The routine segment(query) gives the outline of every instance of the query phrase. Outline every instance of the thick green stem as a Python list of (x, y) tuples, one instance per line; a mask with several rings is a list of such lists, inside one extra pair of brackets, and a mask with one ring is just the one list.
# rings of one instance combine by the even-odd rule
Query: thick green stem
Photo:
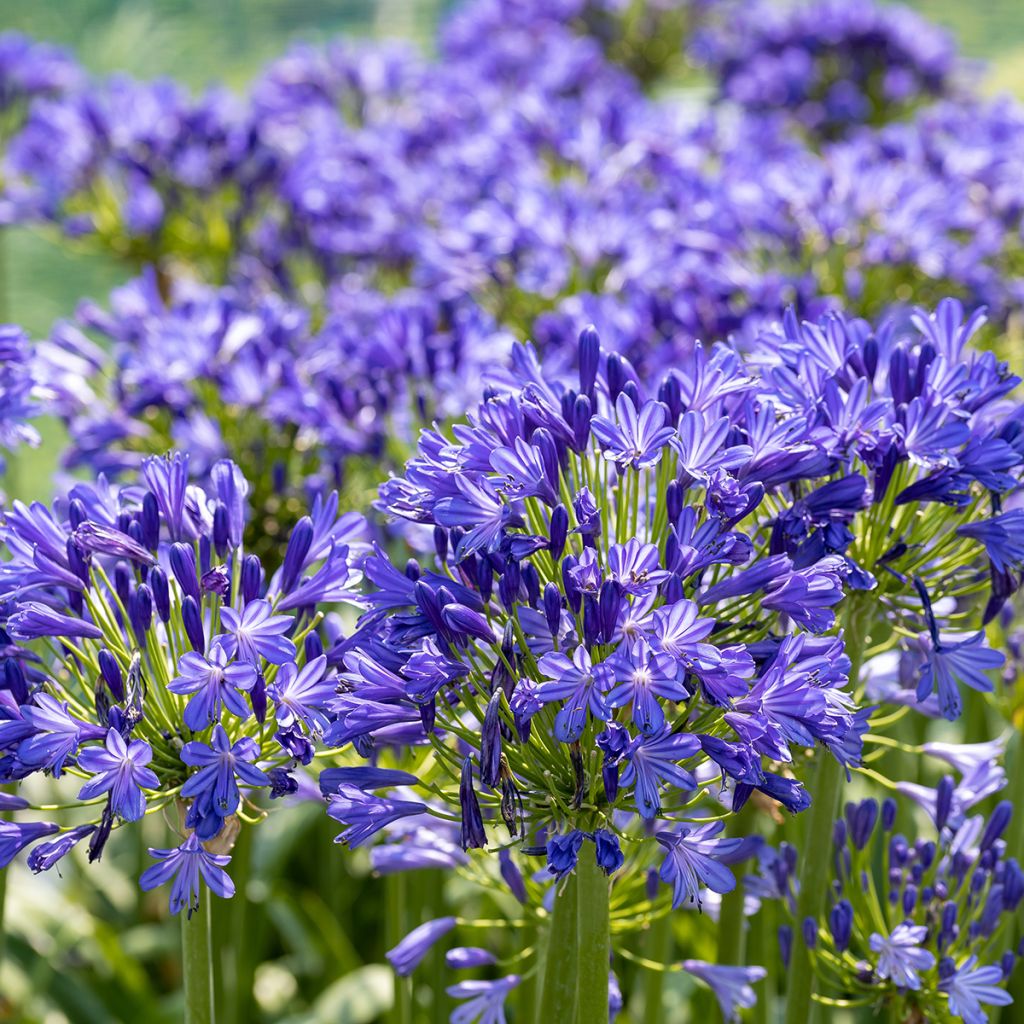
[[(808, 788), (812, 800), (800, 857), (798, 902), (787, 987), (786, 1024), (810, 1024), (818, 1012), (812, 997), (816, 988), (810, 954), (801, 936), (801, 924), (808, 916), (818, 921), (823, 911), (830, 881), (833, 826), (839, 810), (841, 789), (845, 778), (845, 770), (827, 750), (819, 749), (813, 778)], [(853, 691), (858, 684), (864, 651), (869, 639), (867, 632), (867, 608), (849, 596), (844, 603), (842, 616), (846, 652), (851, 661), (850, 687)]]
[[(404, 872), (385, 876), (384, 882), (387, 908), (386, 938), (389, 949), (394, 947), (405, 937), (409, 930), (407, 913), (408, 881)], [(412, 1000), (411, 981), (396, 975), (394, 981), (394, 1001), (389, 1020), (393, 1024), (412, 1024)]]
[(583, 848), (577, 868), (577, 951), (578, 959), (577, 980), (577, 1024), (605, 1024), (608, 1018), (608, 989), (610, 950), (609, 911), (609, 880), (597, 864), (591, 848)]
[(832, 831), (839, 804), (839, 797), (844, 775), (842, 766), (828, 753), (823, 753), (818, 762), (810, 789), (813, 801), (809, 812), (809, 819), (803, 845), (799, 876), (800, 887), (788, 979), (786, 1024), (807, 1024), (812, 1019), (814, 980), (810, 954), (800, 934), (800, 925), (808, 916), (818, 920), (822, 912), (830, 878)]
[(549, 928), (546, 958), (540, 995), (538, 1021), (564, 1022), (568, 1024), (576, 1020), (577, 921), (578, 889), (576, 875), (571, 875), (558, 884)]
[(204, 905), (190, 917), (185, 913), (181, 913), (182, 941), (182, 963), (185, 1005), (184, 1024), (213, 1024), (215, 1019), (214, 1008), (214, 982), (211, 935), (211, 908), (209, 896)]
[[(655, 963), (668, 965), (672, 958), (672, 942), (673, 938), (671, 913), (666, 913), (653, 922), (647, 935), (645, 957)], [(661, 971), (649, 970), (645, 973), (644, 986), (644, 1003), (642, 1024), (661, 1024), (664, 1020), (662, 1009), (665, 973)]]

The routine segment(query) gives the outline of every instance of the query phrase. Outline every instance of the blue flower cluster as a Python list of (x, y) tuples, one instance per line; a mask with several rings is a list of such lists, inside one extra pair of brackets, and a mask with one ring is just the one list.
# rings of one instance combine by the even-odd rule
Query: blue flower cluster
[[(967, 814), (971, 804), (963, 799), (967, 779), (958, 784), (947, 774), (931, 794), (931, 826), (913, 841), (894, 830), (899, 804), (891, 798), (847, 804), (844, 817), (835, 823), (832, 856), (834, 875), (829, 906), (822, 920), (808, 919), (783, 928), (781, 936), (784, 955), (794, 941), (809, 946), (815, 969), (832, 988), (849, 996), (844, 1005), (888, 1005), (898, 1019), (959, 1019), (971, 1024), (982, 1024), (989, 1019), (982, 1006), (1004, 1006), (1013, 1001), (1004, 986), (1019, 958), (1012, 922), (1024, 896), (1024, 874), (1015, 858), (1007, 856), (1004, 838), (1013, 810), (1009, 802), (999, 802), (988, 817)], [(766, 849), (762, 852), (763, 879), (750, 879), (756, 892), (783, 896), (783, 906), (792, 906), (794, 859)], [(943, 751), (963, 771), (976, 773), (991, 752), (982, 744)]]
[[(0, 780), (17, 784), (37, 773), (80, 780), (77, 802), (88, 818), (72, 828), (35, 820), (1, 824), (0, 865), (30, 845), (29, 864), (35, 871), (48, 870), (80, 842), (88, 838), (90, 861), (99, 857), (113, 830), (160, 809), (178, 806), (183, 842), (178, 849), (152, 851), (161, 862), (144, 873), (140, 881), (147, 890), (174, 877), (170, 900), (173, 912), (198, 906), (200, 878), (223, 897), (233, 890), (223, 868), (240, 825), (265, 814), (252, 799), (254, 790), (269, 789), (272, 798), (296, 791), (293, 766), (309, 763), (326, 721), (323, 712), (337, 685), (329, 642), (338, 625), (327, 628), (319, 608), (356, 600), (363, 529), (361, 517), (337, 515), (337, 495), (316, 503), (291, 531), (282, 567), (271, 576), (243, 545), (247, 483), (234, 463), (223, 460), (212, 466), (208, 491), (188, 482), (188, 456), (146, 459), (139, 482), (117, 490), (104, 480), (75, 486), (54, 508), (15, 501), (0, 527), (6, 557), (0, 563), (2, 680), (0, 691)], [(31, 808), (30, 800), (15, 794), (3, 806)]]

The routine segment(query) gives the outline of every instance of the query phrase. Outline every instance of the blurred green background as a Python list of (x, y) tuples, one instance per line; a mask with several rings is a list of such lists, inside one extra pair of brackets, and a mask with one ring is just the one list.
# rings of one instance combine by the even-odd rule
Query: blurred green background
[[(87, 68), (99, 73), (122, 71), (141, 77), (173, 76), (197, 89), (216, 81), (240, 89), (271, 59), (293, 42), (323, 40), (339, 34), (409, 39), (429, 52), (439, 19), (459, 0), (206, 0), (0, 0), (0, 28), (17, 30), (70, 47)], [(124, 274), (115, 263), (90, 253), (87, 257), (23, 230), (7, 234), (0, 271), (0, 318), (20, 323), (36, 336), (45, 333), (56, 318), (70, 313), (80, 296), (102, 297)], [(970, 4), (957, 0), (919, 0), (911, 6), (955, 32), (966, 55), (989, 63), (986, 88), (992, 91), (1012, 91), (1024, 97), (1024, 1), (992, 0)]]

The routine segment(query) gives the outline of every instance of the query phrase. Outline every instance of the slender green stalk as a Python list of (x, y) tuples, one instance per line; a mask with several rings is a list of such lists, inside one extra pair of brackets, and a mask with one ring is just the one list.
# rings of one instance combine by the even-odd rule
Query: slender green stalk
[[(723, 896), (719, 913), (717, 963), (723, 965), (734, 965), (739, 966), (745, 963), (747, 927), (744, 911), (745, 894), (742, 881), (731, 892)], [(754, 803), (748, 802), (737, 816), (732, 833), (738, 835), (748, 835), (758, 831), (760, 822)]]
[[(668, 964), (672, 957), (672, 922), (671, 913), (667, 913), (652, 922), (646, 941), (646, 958), (654, 963)], [(644, 987), (644, 1004), (642, 1024), (662, 1024), (664, 1019), (662, 1011), (665, 972), (649, 970), (645, 972)]]
[(578, 1024), (600, 1024), (608, 1018), (608, 988), (610, 949), (609, 914), (609, 882), (589, 849), (585, 849), (580, 857), (576, 871), (577, 897), (577, 1018)]
[[(833, 825), (839, 809), (841, 791), (845, 776), (844, 768), (826, 750), (819, 750), (813, 778), (808, 788), (812, 800), (800, 858), (798, 903), (787, 986), (786, 1024), (808, 1024), (817, 1017), (818, 1006), (812, 999), (815, 987), (810, 954), (800, 934), (800, 924), (807, 917), (818, 919), (822, 912), (830, 880)], [(867, 640), (866, 609), (852, 597), (847, 597), (843, 607), (844, 636), (846, 652), (851, 661), (850, 676), (851, 690), (856, 688)]]
[[(407, 878), (403, 872), (385, 877), (384, 883), (386, 891), (387, 917), (386, 931), (388, 948), (393, 948), (408, 932), (406, 916), (407, 893)], [(388, 1020), (393, 1024), (412, 1024), (412, 999), (411, 984), (407, 979), (396, 976), (394, 986), (394, 1003)]]
[(568, 1024), (576, 1020), (576, 994), (578, 907), (578, 889), (576, 875), (569, 875), (559, 886), (554, 903), (548, 938), (547, 953), (536, 1021), (564, 1022)]
[(211, 1024), (215, 1021), (214, 1006), (214, 982), (211, 935), (211, 901), (209, 896), (202, 907), (190, 917), (185, 913), (181, 913), (182, 940), (182, 963), (185, 1003), (184, 1024)]
[(819, 757), (810, 789), (813, 802), (808, 812), (809, 818), (802, 851), (799, 876), (800, 886), (797, 909), (797, 925), (793, 939), (788, 981), (786, 1024), (807, 1024), (812, 1018), (814, 981), (809, 952), (800, 935), (799, 923), (808, 917), (818, 918), (822, 911), (830, 877), (832, 830), (839, 804), (840, 789), (845, 776), (841, 765), (827, 753)]

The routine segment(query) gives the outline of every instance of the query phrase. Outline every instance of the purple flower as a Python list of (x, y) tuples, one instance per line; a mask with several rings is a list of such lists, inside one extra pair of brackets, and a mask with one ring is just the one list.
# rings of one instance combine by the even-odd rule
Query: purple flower
[(248, 603), (240, 614), (230, 607), (223, 607), (221, 614), (226, 633), (222, 641), (228, 654), (256, 666), (261, 656), (273, 664), (281, 665), (295, 659), (295, 644), (283, 634), (291, 628), (294, 621), (290, 615), (273, 615), (271, 603), (263, 598)]
[(452, 1024), (505, 1024), (504, 1002), (508, 995), (521, 982), (518, 975), (511, 975), (494, 981), (474, 980), (460, 982), (446, 989), (446, 993), (452, 998), (467, 1001), (454, 1010), (450, 1018)]
[(188, 480), (188, 469), (189, 457), (186, 453), (176, 452), (164, 458), (153, 458), (145, 459), (142, 464), (142, 473), (147, 485), (155, 497), (171, 541), (180, 541), (188, 538), (189, 534), (185, 530), (185, 499)]
[(615, 544), (610, 547), (607, 555), (608, 578), (617, 581), (625, 594), (642, 595), (648, 593), (669, 577), (670, 573), (660, 568), (658, 549), (654, 544), (642, 544), (635, 538), (631, 538), (625, 545)]
[(694, 790), (697, 784), (691, 773), (680, 766), (678, 762), (697, 753), (701, 747), (699, 738), (685, 733), (672, 733), (666, 730), (650, 737), (642, 736), (632, 741), (624, 756), (628, 763), (620, 781), (623, 786), (635, 784), (635, 803), (641, 816), (649, 820), (655, 818), (661, 808), (660, 786), (666, 782), (686, 792)]
[(982, 1009), (982, 1004), (1001, 1006), (1011, 1005), (1013, 997), (999, 984), (1005, 980), (1001, 968), (994, 965), (979, 967), (977, 956), (971, 955), (951, 976), (940, 983), (940, 988), (948, 993), (950, 1013), (960, 1017), (967, 1024), (986, 1024), (988, 1016)]
[(980, 632), (957, 642), (943, 641), (933, 634), (931, 649), (921, 669), (917, 692), (917, 701), (923, 701), (928, 695), (937, 690), (940, 710), (944, 718), (951, 721), (958, 718), (962, 709), (959, 688), (961, 684), (980, 692), (992, 692), (993, 683), (986, 673), (1001, 666), (1006, 659), (1002, 653), (986, 646), (985, 632)]
[(249, 786), (260, 787), (271, 785), (265, 774), (251, 763), (260, 750), (252, 738), (244, 737), (232, 745), (222, 725), (218, 724), (214, 727), (211, 745), (194, 740), (184, 745), (180, 755), (183, 763), (201, 769), (187, 780), (181, 792), (182, 797), (194, 799), (199, 815), (205, 818), (212, 813), (223, 819), (235, 813), (240, 803), (238, 780)]
[(922, 986), (918, 972), (930, 970), (935, 964), (935, 956), (930, 952), (919, 947), (926, 940), (928, 931), (926, 926), (917, 926), (904, 922), (896, 926), (888, 937), (872, 932), (869, 942), (871, 950), (878, 955), (877, 973), (880, 978), (890, 980), (899, 988), (917, 990)]
[(146, 808), (146, 799), (142, 789), (157, 790), (160, 785), (159, 778), (148, 766), (152, 758), (152, 751), (149, 744), (142, 740), (133, 740), (128, 744), (115, 728), (107, 732), (104, 748), (87, 747), (78, 755), (78, 764), (81, 769), (94, 775), (93, 779), (85, 784), (79, 792), (79, 799), (88, 800), (109, 791), (111, 811), (126, 821), (136, 821), (144, 815)]
[(335, 839), (335, 843), (344, 843), (354, 848), (363, 844), (384, 827), (404, 817), (421, 814), (426, 811), (425, 805), (419, 802), (396, 800), (369, 794), (355, 786), (343, 783), (329, 801), (327, 813), (346, 827)]
[(575, 869), (577, 863), (579, 852), (585, 837), (582, 831), (575, 829), (564, 835), (557, 835), (550, 838), (547, 844), (547, 866), (556, 878), (561, 878)]
[(291, 662), (281, 666), (273, 682), (267, 689), (267, 694), (275, 704), (275, 718), (280, 726), (289, 728), (301, 721), (310, 732), (320, 734), (328, 724), (328, 719), (322, 710), (328, 701), (337, 694), (337, 678), (333, 676), (323, 677), (327, 667), (327, 658), (322, 655), (309, 662), (301, 669)]
[(593, 840), (595, 844), (595, 855), (597, 863), (607, 876), (619, 870), (624, 862), (624, 857), (622, 853), (618, 837), (606, 829), (596, 829), (593, 834)]
[(223, 869), (230, 861), (230, 855), (213, 855), (203, 848), (197, 836), (193, 831), (179, 847), (171, 849), (150, 849), (148, 853), (159, 861), (145, 870), (138, 881), (143, 891), (149, 891), (174, 879), (169, 900), (170, 911), (174, 915), (187, 908), (189, 916), (199, 907), (200, 877), (212, 891), (223, 898), (229, 898), (234, 895), (235, 889), (233, 882)]
[(1024, 567), (1024, 509), (1015, 509), (988, 519), (964, 524), (957, 528), (957, 533), (974, 539), (983, 544), (994, 568), (1000, 573)]
[(452, 931), (456, 923), (455, 917), (445, 917), (426, 922), (417, 927), (407, 935), (392, 949), (385, 954), (395, 972), (401, 977), (406, 977), (412, 973), (437, 941)]
[(666, 851), (666, 856), (659, 873), (661, 880), (673, 886), (673, 907), (678, 909), (687, 901), (701, 905), (701, 888), (706, 887), (719, 894), (731, 892), (737, 886), (733, 873), (718, 861), (740, 848), (742, 839), (715, 838), (724, 828), (724, 822), (716, 821), (690, 828), (685, 826), (674, 832), (662, 831), (654, 836)]
[(765, 977), (767, 972), (763, 967), (755, 966), (748, 967), (720, 965), (689, 959), (682, 962), (682, 968), (706, 984), (714, 993), (719, 1003), (723, 1017), (730, 1024), (740, 1020), (739, 1010), (752, 1008), (756, 1003), (756, 995), (752, 986)]
[(31, 822), (11, 822), (0, 820), (0, 869), (6, 868), (22, 849), (41, 838), (59, 831), (59, 826), (51, 823)]
[(492, 966), (497, 962), (495, 956), (487, 950), (479, 947), (455, 947), (446, 953), (446, 965), (449, 969), (460, 970)]
[(661, 403), (654, 401), (644, 403), (639, 413), (631, 398), (623, 392), (615, 402), (616, 421), (600, 416), (593, 417), (591, 427), (595, 435), (605, 447), (605, 457), (622, 465), (631, 465), (636, 468), (656, 464), (661, 458), (665, 448), (675, 435), (674, 428), (665, 425), (667, 410)]
[(30, 853), (28, 859), (28, 865), (35, 874), (50, 869), (72, 850), (80, 841), (94, 834), (97, 830), (97, 825), (88, 824), (70, 829), (55, 839), (36, 845)]
[(609, 707), (620, 707), (628, 703), (632, 703), (632, 721), (644, 735), (651, 736), (657, 733), (665, 723), (665, 713), (657, 698), (678, 702), (687, 700), (690, 694), (677, 678), (676, 664), (670, 655), (653, 653), (646, 641), (640, 640), (628, 648), (620, 647), (606, 664), (617, 684), (609, 691), (606, 700)]
[(215, 637), (206, 656), (197, 652), (188, 652), (180, 658), (178, 668), (180, 674), (166, 686), (170, 692), (181, 695), (193, 694), (187, 705), (183, 716), (186, 726), (195, 731), (200, 731), (210, 724), (219, 721), (223, 707), (244, 722), (250, 716), (250, 707), (240, 692), (251, 691), (257, 680), (257, 672), (253, 665), (241, 662), (232, 664), (224, 643)]
[(34, 733), (19, 744), (17, 750), (17, 757), (20, 762), (33, 769), (45, 768), (53, 773), (54, 777), (60, 778), (66, 761), (77, 749), (82, 739), (102, 738), (106, 731), (71, 718), (67, 703), (59, 701), (47, 694), (39, 693), (34, 697), (35, 705), (23, 705), (20, 710), (25, 723), (33, 729)]
[(548, 653), (539, 659), (538, 668), (548, 681), (540, 684), (536, 690), (536, 699), (545, 704), (555, 700), (566, 702), (556, 715), (554, 731), (557, 738), (565, 744), (579, 740), (586, 726), (588, 709), (593, 717), (606, 721), (610, 714), (602, 691), (606, 687), (607, 673), (602, 666), (592, 667), (589, 654), (583, 645), (579, 645), (573, 653), (572, 660), (560, 653)]
[(7, 630), (13, 638), (23, 641), (51, 637), (61, 639), (73, 639), (77, 638), (98, 639), (102, 638), (102, 633), (95, 625), (80, 618), (63, 614), (37, 601), (28, 601), (19, 605), (17, 611), (11, 615), (7, 623)]

